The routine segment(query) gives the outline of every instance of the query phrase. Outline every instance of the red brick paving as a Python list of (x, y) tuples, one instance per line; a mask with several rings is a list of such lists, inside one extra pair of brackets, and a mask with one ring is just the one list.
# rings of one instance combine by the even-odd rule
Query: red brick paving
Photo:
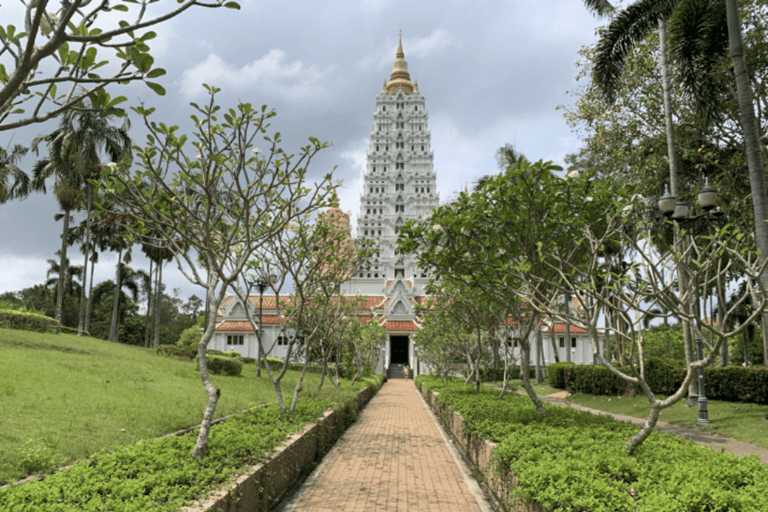
[(350, 512), (393, 511), (459, 512), (489, 510), (483, 501), (483, 509), (478, 503), (438, 428), (411, 380), (394, 379), (387, 382), (361, 412), (357, 422), (352, 425), (292, 498), (281, 506), (282, 512), (317, 511)]

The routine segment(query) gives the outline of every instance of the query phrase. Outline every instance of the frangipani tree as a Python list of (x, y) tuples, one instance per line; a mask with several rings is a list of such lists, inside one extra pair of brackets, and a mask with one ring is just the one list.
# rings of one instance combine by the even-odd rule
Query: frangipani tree
[[(127, 172), (127, 165), (107, 176), (103, 187), (106, 194), (131, 220), (126, 226), (125, 238), (170, 249), (181, 272), (190, 282), (206, 289), (209, 316), (214, 319), (227, 291), (244, 273), (256, 253), (273, 240), (281, 237), (291, 223), (323, 206), (330, 192), (330, 175), (313, 184), (308, 182), (307, 167), (316, 153), (327, 145), (314, 138), (294, 156), (280, 148), (280, 135), (268, 136), (269, 120), (276, 114), (265, 106), (258, 109), (246, 102), (224, 111), (215, 103), (216, 87), (205, 86), (211, 95), (207, 105), (192, 104), (196, 114), (191, 116), (196, 128), (190, 136), (179, 133), (178, 127), (151, 120), (154, 109), (136, 108), (148, 131), (146, 146), (134, 148), (138, 169), (132, 173)], [(206, 348), (214, 333), (215, 322), (209, 322), (198, 345), (199, 370), (208, 399), (198, 439), (192, 453), (195, 458), (205, 455), (211, 423), (221, 391), (214, 386), (209, 375), (206, 357)], [(264, 153), (255, 147), (256, 140), (263, 144), (265, 139), (269, 147)]]

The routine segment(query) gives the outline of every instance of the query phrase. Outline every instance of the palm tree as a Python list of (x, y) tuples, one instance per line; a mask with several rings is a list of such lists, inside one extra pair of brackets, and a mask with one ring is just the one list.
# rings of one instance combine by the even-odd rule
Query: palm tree
[(119, 287), (112, 281), (105, 281), (96, 286), (93, 291), (93, 297), (97, 302), (105, 300), (111, 295), (114, 301), (112, 311), (112, 315), (110, 333), (110, 341), (119, 341), (117, 333), (113, 338), (112, 334), (113, 326), (119, 326), (121, 318), (124, 312), (122, 306), (126, 303), (124, 289), (129, 292), (134, 302), (138, 301), (139, 294), (142, 284), (146, 285), (146, 283), (149, 279), (149, 275), (142, 270), (135, 270), (119, 261), (117, 268), (117, 278), (119, 283)]
[[(73, 164), (75, 171), (82, 176), (85, 190), (86, 213), (85, 246), (90, 248), (91, 222), (91, 213), (93, 198), (93, 183), (99, 180), (102, 172), (101, 155), (106, 152), (110, 162), (118, 162), (125, 156), (131, 153), (131, 140), (128, 134), (130, 123), (122, 110), (104, 106), (94, 102), (82, 104), (80, 108), (69, 110), (62, 117), (58, 128), (44, 139), (49, 143), (49, 158), (54, 166), (62, 167)], [(82, 336), (85, 320), (85, 286), (81, 297), (78, 326), (78, 334)], [(116, 117), (123, 117), (122, 126), (114, 126), (109, 122)], [(86, 251), (84, 255), (84, 267), (87, 275), (89, 255)]]
[[(63, 213), (55, 216), (56, 221), (63, 218), (62, 243), (59, 251), (61, 274), (66, 276), (67, 272), (66, 267), (68, 263), (67, 252), (70, 236), (70, 230), (71, 212), (80, 208), (81, 202), (81, 191), (82, 179), (75, 171), (72, 165), (64, 162), (54, 162), (48, 159), (39, 160), (34, 166), (33, 171), (32, 189), (46, 193), (45, 181), (53, 175), (57, 179), (54, 188), (56, 196)], [(62, 321), (65, 279), (58, 282), (55, 315), (56, 320)], [(34, 139), (32, 148), (36, 150), (40, 140)]]
[[(30, 190), (30, 181), (28, 175), (16, 166), (18, 160), (26, 154), (28, 150), (20, 145), (16, 145), (8, 152), (6, 149), (0, 148), (0, 205), (9, 200), (17, 198), (22, 198), (29, 194)], [(12, 177), (13, 183), (9, 182)]]
[[(45, 288), (56, 290), (58, 300), (58, 291), (63, 289), (62, 302), (62, 310), (60, 324), (70, 326), (74, 321), (74, 317), (68, 314), (65, 316), (63, 304), (66, 297), (75, 298), (81, 293), (82, 288), (81, 284), (75, 281), (75, 278), (83, 282), (83, 267), (69, 264), (69, 259), (67, 258), (63, 265), (58, 261), (54, 259), (48, 259), (49, 269), (46, 274), (47, 279), (44, 284)], [(67, 301), (68, 306), (67, 311), (70, 311), (69, 306), (71, 301)]]
[[(713, 107), (722, 91), (712, 79), (712, 71), (720, 56), (724, 56), (727, 48), (731, 60), (749, 173), (755, 224), (755, 240), (762, 261), (768, 260), (768, 190), (766, 186), (765, 167), (760, 144), (752, 87), (748, 74), (740, 18), (738, 0), (639, 0), (614, 17), (598, 45), (593, 77), (598, 87), (610, 102), (614, 98), (626, 57), (636, 43), (644, 39), (661, 20), (670, 20), (673, 42), (671, 50), (680, 62), (685, 89), (703, 110), (702, 119), (711, 119)], [(768, 363), (768, 311), (763, 316), (763, 333), (764, 363)], [(608, 2), (596, 0), (584, 0), (589, 8), (596, 9), (597, 4), (605, 6)], [(760, 279), (762, 285), (768, 290), (768, 273), (763, 272)], [(724, 37), (727, 32), (727, 45)]]

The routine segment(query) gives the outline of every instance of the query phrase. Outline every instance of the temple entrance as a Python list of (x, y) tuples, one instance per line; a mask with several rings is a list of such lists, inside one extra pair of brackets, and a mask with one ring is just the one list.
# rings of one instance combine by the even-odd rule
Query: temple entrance
[(409, 336), (394, 336), (390, 336), (390, 364), (398, 364), (407, 365), (409, 362)]

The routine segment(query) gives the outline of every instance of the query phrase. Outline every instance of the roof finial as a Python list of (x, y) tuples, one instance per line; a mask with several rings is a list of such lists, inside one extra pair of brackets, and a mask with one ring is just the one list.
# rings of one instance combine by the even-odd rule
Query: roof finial
[(410, 76), (408, 72), (407, 64), (404, 58), (404, 52), (402, 46), (402, 34), (400, 30), (398, 47), (392, 73), (386, 87), (388, 94), (393, 95), (400, 91), (404, 92), (406, 94), (411, 94), (413, 91), (413, 85), (410, 80)]

